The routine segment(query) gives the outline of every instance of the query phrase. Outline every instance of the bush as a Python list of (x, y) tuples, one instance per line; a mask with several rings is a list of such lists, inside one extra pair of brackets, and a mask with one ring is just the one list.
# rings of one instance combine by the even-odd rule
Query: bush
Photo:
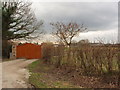
[(45, 63), (50, 63), (50, 60), (52, 56), (53, 46), (53, 44), (51, 43), (45, 43), (42, 47), (42, 60), (43, 58)]
[(62, 66), (66, 65), (69, 66), (73, 66), (73, 67), (82, 69), (83, 73), (90, 74), (99, 74), (110, 73), (117, 72), (119, 68), (118, 65), (118, 53), (119, 51), (117, 47), (109, 46), (104, 46), (106, 45), (101, 46), (97, 45), (99, 46), (92, 46), (88, 44), (87, 45), (79, 46), (75, 46), (67, 47), (60, 45), (59, 44), (56, 48), (53, 44), (46, 44), (45, 46), (44, 44), (43, 51), (43, 58), (46, 62), (54, 64), (58, 67), (64, 65)]
[(85, 75), (95, 75), (99, 76), (106, 75), (108, 77), (109, 75), (116, 76), (114, 77), (118, 78), (118, 84), (119, 86), (120, 78), (119, 74), (120, 72), (120, 64), (119, 57), (118, 53), (120, 53), (120, 48), (119, 50), (118, 46), (110, 45), (107, 46), (103, 44), (104, 45), (100, 45), (94, 46), (88, 44), (84, 44), (84, 45), (75, 46), (67, 47), (60, 45), (57, 46), (57, 47), (53, 45), (45, 45), (44, 49), (43, 50), (43, 58), (45, 61), (54, 65), (57, 67), (63, 67), (64, 69), (69, 68), (70, 71), (74, 70), (73, 69), (78, 71), (80, 74)]

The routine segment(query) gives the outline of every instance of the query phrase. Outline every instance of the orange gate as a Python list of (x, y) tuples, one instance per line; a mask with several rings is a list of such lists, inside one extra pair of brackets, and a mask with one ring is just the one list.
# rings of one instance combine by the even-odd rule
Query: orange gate
[(16, 48), (16, 58), (20, 58), (33, 59), (40, 59), (41, 57), (41, 46), (39, 45), (28, 43), (24, 43), (26, 44), (18, 45)]

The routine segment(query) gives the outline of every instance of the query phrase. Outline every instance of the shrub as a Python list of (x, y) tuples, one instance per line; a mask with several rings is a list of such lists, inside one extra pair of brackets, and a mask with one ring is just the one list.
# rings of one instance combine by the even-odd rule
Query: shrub
[(58, 45), (57, 47), (53, 45), (45, 45), (43, 51), (43, 59), (45, 59), (45, 61), (50, 63), (56, 66), (57, 67), (71, 68), (72, 71), (74, 67), (74, 70), (79, 70), (80, 73), (86, 75), (109, 75), (116, 75), (116, 77), (118, 77), (118, 82), (120, 82), (120, 76), (117, 75), (119, 75), (120, 69), (120, 64), (119, 57), (118, 53), (120, 53), (120, 50), (118, 46), (112, 45), (106, 45), (104, 44), (93, 46), (89, 44), (84, 44), (80, 45), (79, 45), (68, 47), (66, 47), (62, 45)]

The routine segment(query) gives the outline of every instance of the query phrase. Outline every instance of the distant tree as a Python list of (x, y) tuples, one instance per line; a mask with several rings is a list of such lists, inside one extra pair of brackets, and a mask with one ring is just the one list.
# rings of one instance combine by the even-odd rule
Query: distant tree
[[(31, 5), (32, 3), (21, 1), (12, 2), (8, 1), (3, 1), (2, 4), (2, 42), (3, 40), (2, 44), (3, 48), (2, 46), (3, 49), (2, 50), (3, 56), (8, 56), (8, 55), (9, 53), (8, 50), (4, 49), (8, 46), (9, 47), (8, 45), (4, 45), (8, 42), (8, 40), (21, 38), (25, 38), (25, 37), (30, 35), (31, 34), (36, 30), (38, 30), (38, 28), (44, 23), (41, 21), (38, 22), (36, 18), (34, 13), (33, 13), (31, 9)], [(7, 53), (8, 53), (7, 55), (6, 53)]]
[(72, 42), (72, 39), (76, 36), (81, 32), (85, 31), (87, 28), (84, 28), (83, 23), (81, 26), (76, 23), (69, 22), (71, 23), (66, 24), (59, 22), (55, 23), (51, 23), (51, 24), (54, 28), (56, 31), (52, 33), (54, 34), (52, 35), (56, 35), (60, 40), (60, 41), (64, 43), (65, 45), (70, 46)]

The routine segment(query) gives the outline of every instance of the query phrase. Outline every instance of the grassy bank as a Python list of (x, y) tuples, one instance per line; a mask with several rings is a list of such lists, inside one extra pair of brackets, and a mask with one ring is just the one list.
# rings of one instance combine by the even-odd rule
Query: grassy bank
[(72, 84), (68, 81), (66, 81), (62, 79), (58, 79), (55, 75), (56, 74), (51, 73), (54, 69), (54, 67), (50, 65), (45, 64), (41, 61), (43, 60), (39, 60), (37, 61), (36, 61), (29, 65), (28, 68), (30, 72), (30, 75), (29, 80), (30, 84), (34, 85), (36, 88), (80, 88), (80, 86), (77, 86)]
[(43, 64), (42, 60), (37, 60), (39, 61), (36, 61), (29, 65), (28, 68), (30, 72), (29, 83), (36, 87), (37, 88), (84, 88), (82, 87), (89, 88), (117, 88), (117, 87), (114, 83), (118, 82), (117, 81), (117, 80), (116, 76), (112, 75), (96, 76), (91, 76), (81, 75), (79, 71), (74, 69), (71, 70), (71, 67), (66, 68), (66, 69), (62, 67), (61, 68), (57, 68), (53, 65), (51, 64), (47, 64), (44, 62)]

